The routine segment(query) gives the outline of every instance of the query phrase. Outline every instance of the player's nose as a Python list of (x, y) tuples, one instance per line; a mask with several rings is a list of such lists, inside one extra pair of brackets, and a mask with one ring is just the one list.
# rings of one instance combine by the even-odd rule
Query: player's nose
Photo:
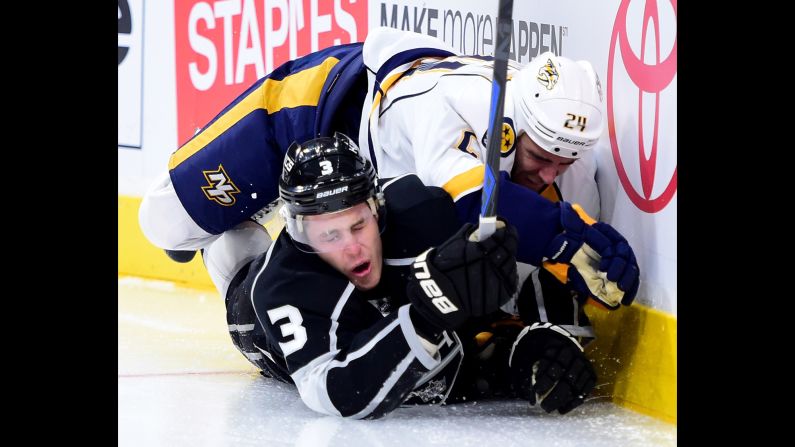
[(553, 183), (555, 179), (558, 175), (558, 171), (557, 167), (553, 166), (546, 166), (539, 171), (539, 175), (545, 184), (549, 185)]
[(345, 241), (345, 245), (343, 249), (344, 253), (349, 256), (354, 257), (359, 255), (362, 250), (362, 246), (359, 242), (355, 237), (350, 237)]

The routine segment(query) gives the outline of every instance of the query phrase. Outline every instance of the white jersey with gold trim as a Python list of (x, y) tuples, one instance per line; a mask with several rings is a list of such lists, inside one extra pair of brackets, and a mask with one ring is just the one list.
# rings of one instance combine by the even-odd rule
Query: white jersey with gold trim
[[(382, 176), (389, 177), (414, 172), (427, 185), (443, 187), (456, 200), (481, 188), (483, 164), (486, 158), (486, 138), (493, 71), (491, 58), (458, 55), (442, 41), (425, 35), (388, 28), (371, 29), (363, 48), (363, 59), (368, 69), (371, 93), (365, 103), (360, 130), (360, 143), (369, 142), (369, 154)], [(596, 164), (592, 150), (588, 152), (555, 181), (566, 201), (581, 204), (590, 215), (598, 218), (600, 209), (595, 179)], [(509, 60), (504, 110), (503, 141), (500, 170), (510, 172), (513, 165), (516, 142), (511, 77), (522, 66)], [(429, 57), (421, 56), (439, 49), (450, 53)]]

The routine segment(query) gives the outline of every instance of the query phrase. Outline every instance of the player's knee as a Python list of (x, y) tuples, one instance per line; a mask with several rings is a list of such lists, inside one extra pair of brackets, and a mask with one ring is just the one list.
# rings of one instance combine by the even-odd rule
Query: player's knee
[(150, 200), (145, 196), (141, 203), (138, 214), (139, 226), (142, 232), (149, 242), (158, 247), (167, 249), (172, 248), (165, 237), (165, 233), (163, 230), (163, 226), (156, 212), (153, 212)]
[(234, 228), (223, 233), (210, 245), (205, 249), (203, 256), (205, 265), (212, 281), (221, 294), (225, 296), (230, 283), (241, 268), (257, 256), (267, 251), (271, 245), (272, 241), (267, 231), (261, 225), (248, 221), (240, 224)]
[(138, 214), (139, 225), (146, 238), (154, 245), (160, 248), (171, 250), (196, 250), (209, 244), (218, 236), (206, 232), (194, 222), (182, 205), (171, 183), (168, 173), (163, 173), (152, 185), (144, 196)]
[(173, 212), (167, 210), (167, 208), (158, 203), (156, 199), (145, 196), (140, 206), (138, 215), (140, 228), (146, 238), (154, 245), (160, 248), (172, 250), (184, 248), (182, 245), (185, 239), (184, 234), (177, 225), (174, 219)]

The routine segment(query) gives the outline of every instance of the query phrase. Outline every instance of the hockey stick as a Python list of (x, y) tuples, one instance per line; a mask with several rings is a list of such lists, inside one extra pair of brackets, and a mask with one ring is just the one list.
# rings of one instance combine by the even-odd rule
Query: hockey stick
[(507, 64), (511, 41), (513, 0), (499, 0), (493, 72), (492, 89), (488, 133), (488, 142), (486, 166), (484, 177), (481, 202), (482, 201), (477, 237), (481, 242), (493, 234), (496, 229), (496, 217), (499, 165), (502, 142), (502, 130)]

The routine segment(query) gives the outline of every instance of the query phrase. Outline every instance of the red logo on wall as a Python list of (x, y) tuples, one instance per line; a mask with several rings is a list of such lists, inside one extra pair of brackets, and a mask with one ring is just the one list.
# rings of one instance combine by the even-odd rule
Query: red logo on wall
[(257, 80), (287, 61), (333, 45), (364, 41), (367, 34), (367, 1), (361, 0), (220, 0), (214, 1), (178, 0), (175, 5), (175, 25), (178, 143), (183, 144), (237, 96)]
[[(676, 35), (673, 36), (673, 45), (669, 53), (661, 60), (660, 10), (656, 0), (646, 0), (642, 8), (642, 18), (638, 56), (631, 46), (627, 30), (627, 16), (630, 0), (622, 0), (618, 10), (611, 40), (607, 74), (607, 107), (610, 141), (619, 179), (629, 198), (640, 210), (650, 213), (655, 213), (665, 208), (676, 192), (677, 178), (677, 169), (674, 161), (673, 171), (658, 172), (660, 113), (661, 95), (675, 78), (677, 67), (677, 50)], [(636, 133), (641, 192), (637, 190), (628, 176), (624, 161), (635, 159), (634, 154), (627, 154), (632, 148), (620, 146), (617, 136)], [(616, 48), (620, 50), (621, 62), (629, 81), (637, 87), (637, 102), (633, 104), (624, 86), (614, 88), (614, 81), (622, 67), (616, 65)], [(637, 124), (620, 119), (616, 122), (616, 107), (626, 112), (637, 112)], [(644, 93), (653, 95), (653, 108), (644, 105)], [(655, 184), (666, 184), (662, 192), (652, 197)], [(677, 0), (670, 0), (673, 11), (673, 20), (676, 19)], [(644, 111), (654, 113), (653, 118), (644, 120)], [(654, 32), (653, 42), (648, 42), (650, 31)], [(646, 51), (654, 51), (653, 57), (647, 57)], [(650, 140), (651, 146), (648, 152), (645, 146)], [(665, 149), (676, 150), (675, 139), (673, 146)], [(622, 159), (621, 148), (626, 152)]]

